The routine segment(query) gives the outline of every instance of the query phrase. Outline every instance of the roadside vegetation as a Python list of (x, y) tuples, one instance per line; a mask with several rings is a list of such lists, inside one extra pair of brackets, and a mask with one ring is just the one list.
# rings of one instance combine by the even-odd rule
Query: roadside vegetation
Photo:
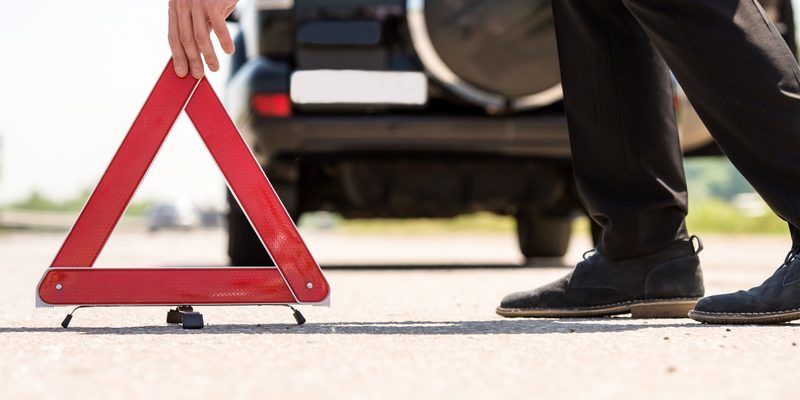
[[(787, 230), (786, 223), (772, 213), (745, 180), (726, 159), (712, 157), (687, 160), (686, 172), (690, 196), (690, 211), (687, 224), (692, 233), (746, 234), (785, 234)], [(408, 220), (374, 219), (346, 220), (336, 215), (325, 213), (309, 213), (302, 218), (301, 225), (321, 229), (333, 229), (350, 233), (417, 234), (426, 233), (483, 232), (507, 233), (516, 230), (513, 217), (482, 213), (460, 216), (450, 219), (416, 219)], [(0, 212), (4, 209), (32, 211), (71, 213), (79, 213), (91, 191), (85, 190), (73, 198), (60, 201), (52, 200), (37, 192), (18, 202), (0, 208)], [(126, 211), (126, 216), (144, 216), (152, 205), (151, 201), (136, 201)], [(575, 224), (575, 232), (590, 232), (587, 218), (577, 218)]]
[(741, 234), (786, 234), (788, 230), (787, 223), (775, 215), (757, 194), (745, 179), (730, 163), (725, 157), (706, 157), (687, 160), (685, 164), (690, 199), (687, 225), (691, 232), (702, 233)]
[(788, 234), (788, 224), (768, 210), (765, 214), (756, 216), (748, 215), (741, 210), (727, 203), (711, 199), (690, 204), (690, 212), (686, 223), (691, 232), (704, 233), (737, 234)]
[[(82, 208), (88, 199), (92, 191), (85, 189), (79, 194), (69, 199), (59, 201), (51, 199), (36, 191), (32, 193), (26, 198), (2, 208), (13, 210), (50, 212), (59, 213), (78, 213)], [(139, 201), (137, 202), (132, 202), (127, 209), (125, 215), (138, 216), (144, 216), (152, 205), (151, 201)]]

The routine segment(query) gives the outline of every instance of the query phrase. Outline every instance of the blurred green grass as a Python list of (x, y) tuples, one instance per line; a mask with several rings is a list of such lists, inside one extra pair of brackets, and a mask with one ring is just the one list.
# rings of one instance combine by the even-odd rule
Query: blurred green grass
[(788, 224), (770, 211), (760, 216), (750, 216), (728, 203), (713, 199), (709, 199), (701, 202), (690, 203), (690, 210), (687, 219), (687, 226), (692, 233), (744, 234), (788, 234)]
[[(91, 193), (91, 189), (84, 189), (77, 195), (69, 199), (57, 201), (51, 199), (37, 191), (33, 192), (26, 198), (2, 208), (5, 209), (31, 211), (56, 212), (67, 213), (79, 213), (88, 199)], [(130, 216), (144, 216), (152, 206), (154, 202), (147, 200), (131, 202), (125, 211), (125, 215)]]
[[(690, 212), (687, 219), (687, 225), (691, 233), (740, 234), (786, 234), (787, 224), (771, 212), (757, 216), (748, 215), (745, 211), (735, 206), (735, 197), (743, 193), (754, 193), (753, 189), (724, 157), (705, 157), (686, 160), (686, 172), (690, 197)], [(414, 234), (437, 233), (443, 234), (464, 232), (501, 233), (513, 233), (515, 229), (514, 217), (482, 213), (459, 216), (451, 219), (364, 219), (346, 220), (334, 214), (322, 213), (309, 213), (304, 216), (301, 225), (323, 229), (332, 229), (348, 233), (379, 234)], [(48, 211), (78, 213), (91, 192), (87, 188), (70, 200), (54, 201), (37, 192), (30, 193), (30, 197), (2, 208), (9, 209)], [(125, 215), (143, 216), (153, 203), (145, 200), (131, 204)], [(589, 234), (589, 222), (584, 216), (575, 220), (574, 231), (580, 234)]]
[[(363, 219), (347, 220), (336, 217), (332, 228), (337, 231), (356, 234), (425, 234), (436, 233), (440, 234), (457, 233), (511, 233), (515, 231), (515, 223), (513, 217), (495, 215), (487, 213), (476, 213), (478, 214), (465, 215), (450, 219), (411, 219), (405, 220), (383, 219)], [(761, 216), (749, 216), (730, 204), (714, 199), (709, 199), (691, 203), (687, 223), (690, 233), (737, 234), (784, 234), (788, 232), (786, 223), (771, 212)], [(579, 234), (588, 234), (589, 230), (588, 218), (580, 217), (574, 221), (573, 231)]]

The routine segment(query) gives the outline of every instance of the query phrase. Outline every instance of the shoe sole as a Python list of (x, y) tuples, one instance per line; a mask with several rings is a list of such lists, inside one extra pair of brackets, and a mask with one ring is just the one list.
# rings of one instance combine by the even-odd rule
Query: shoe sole
[(796, 309), (795, 310), (767, 313), (723, 313), (705, 312), (693, 310), (689, 312), (689, 317), (694, 320), (707, 324), (780, 324), (800, 319), (800, 310)]
[(630, 313), (633, 318), (686, 318), (699, 299), (687, 299), (669, 299), (634, 301), (614, 304), (579, 308), (530, 308), (526, 309), (497, 307), (496, 313), (504, 317), (515, 318), (576, 318), (599, 317), (626, 314)]

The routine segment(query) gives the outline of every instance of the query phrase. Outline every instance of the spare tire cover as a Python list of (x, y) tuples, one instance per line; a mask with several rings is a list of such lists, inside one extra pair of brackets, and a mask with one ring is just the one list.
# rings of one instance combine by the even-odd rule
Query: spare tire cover
[(560, 84), (560, 78), (553, 20), (550, 0), (425, 0), (424, 12), (427, 29), (432, 43), (439, 56), (450, 69), (463, 80), (485, 91), (508, 98), (517, 98), (542, 92)]

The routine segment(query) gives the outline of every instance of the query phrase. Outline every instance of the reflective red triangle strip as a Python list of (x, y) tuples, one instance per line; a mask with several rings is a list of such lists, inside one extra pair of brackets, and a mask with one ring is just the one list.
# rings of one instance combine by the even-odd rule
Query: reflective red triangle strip
[[(285, 290), (271, 290), (276, 283), (271, 274), (273, 268), (247, 270), (241, 268), (198, 271), (191, 269), (176, 271), (169, 269), (102, 271), (84, 270), (92, 276), (80, 273), (82, 269), (92, 266), (127, 206), (182, 109), (186, 110), (262, 241), (276, 262), (281, 279), (285, 280), (295, 300), (302, 303), (320, 303), (328, 298), (329, 286), (272, 187), (219, 100), (206, 79), (177, 78), (170, 61), (77, 220), (45, 276), (58, 280), (69, 280), (70, 293), (75, 296), (74, 287), (79, 289), (78, 297), (53, 301), (53, 304), (109, 304), (108, 300), (95, 299), (96, 286), (105, 276), (138, 282), (135, 289), (127, 290), (114, 301), (120, 304), (173, 304), (177, 296), (187, 293), (166, 293), (173, 289), (194, 293), (194, 300), (204, 304), (286, 303)], [(201, 288), (191, 288), (185, 285), (209, 274), (218, 278)], [(172, 274), (169, 282), (150, 281), (154, 275), (164, 278), (166, 273)], [(245, 280), (250, 286), (252, 297), (244, 296), (242, 290)], [(43, 290), (58, 290), (58, 281)], [(142, 299), (142, 292), (153, 296)], [(231, 290), (242, 295), (231, 296)], [(225, 293), (225, 298), (219, 298), (219, 293)], [(107, 281), (104, 285), (120, 283)]]
[(186, 111), (219, 167), (242, 208), (292, 290), (299, 301), (313, 303), (325, 300), (329, 292), (328, 284), (271, 185), (207, 80), (203, 78), (186, 107)]
[(190, 77), (182, 79), (173, 74), (171, 62), (165, 69), (99, 183), (89, 199), (53, 262), (51, 267), (91, 267), (94, 263), (135, 192), (174, 123), (190, 97), (198, 82)]

